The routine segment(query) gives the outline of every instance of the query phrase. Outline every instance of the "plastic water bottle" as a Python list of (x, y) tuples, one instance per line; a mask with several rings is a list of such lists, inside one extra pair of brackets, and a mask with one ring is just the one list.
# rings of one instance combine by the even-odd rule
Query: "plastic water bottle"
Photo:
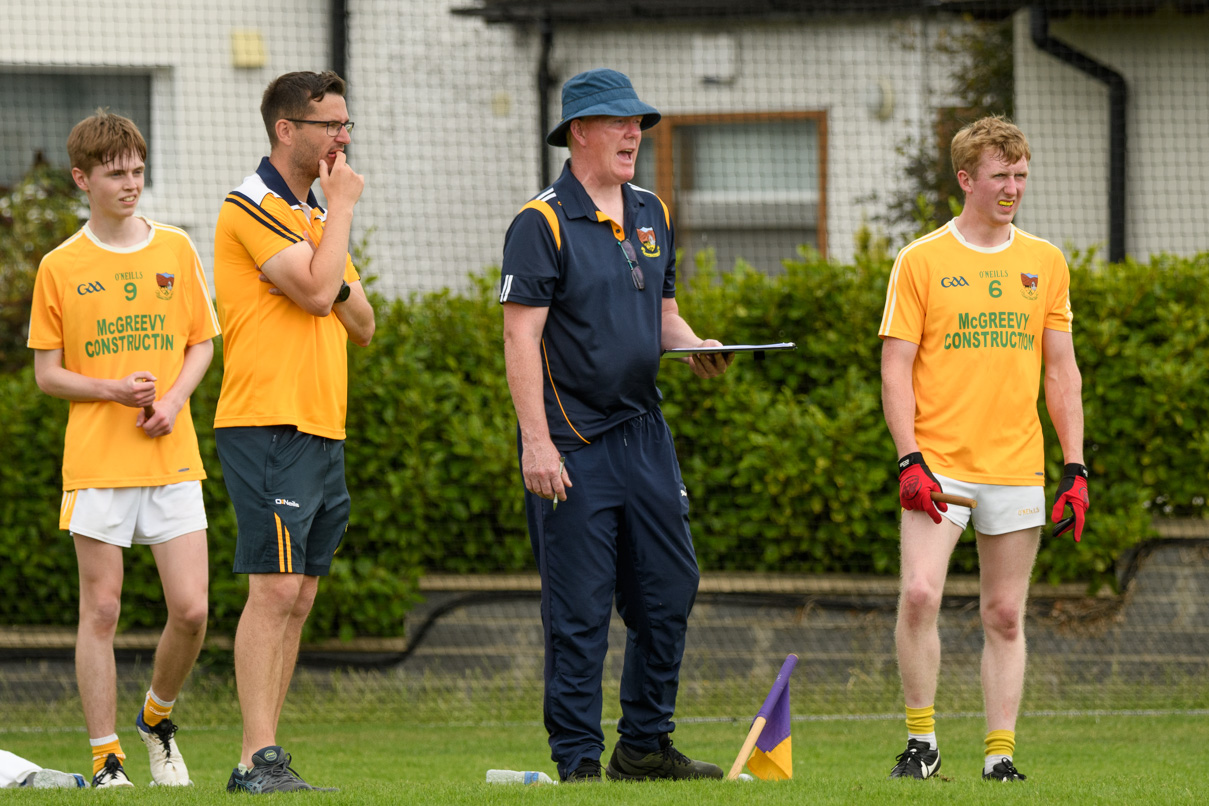
[(491, 769), (486, 772), (486, 783), (516, 783), (528, 785), (537, 784), (556, 784), (549, 775), (540, 771), (523, 771)]

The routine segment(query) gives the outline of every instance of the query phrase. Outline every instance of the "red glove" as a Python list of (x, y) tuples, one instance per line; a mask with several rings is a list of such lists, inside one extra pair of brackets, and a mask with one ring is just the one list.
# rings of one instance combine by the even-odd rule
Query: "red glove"
[(942, 488), (927, 466), (920, 452), (914, 452), (899, 459), (900, 502), (903, 509), (924, 511), (938, 525), (942, 519), (940, 512), (947, 512), (947, 504), (940, 502), (933, 502), (930, 495), (933, 491), (942, 492)]
[[(1058, 536), (1069, 530), (1073, 524), (1075, 541), (1080, 542), (1085, 520), (1085, 514), (1090, 507), (1087, 482), (1088, 472), (1086, 466), (1076, 463), (1069, 463), (1064, 466), (1063, 473), (1057, 492), (1057, 497), (1050, 518), (1055, 522), (1054, 537)], [(1072, 508), (1074, 515), (1059, 522), (1067, 505)]]

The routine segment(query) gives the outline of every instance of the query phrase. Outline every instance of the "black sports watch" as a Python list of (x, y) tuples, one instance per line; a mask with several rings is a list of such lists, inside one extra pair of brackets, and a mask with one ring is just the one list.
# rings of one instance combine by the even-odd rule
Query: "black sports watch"
[(333, 304), (345, 302), (349, 297), (351, 293), (351, 286), (343, 280), (339, 291)]

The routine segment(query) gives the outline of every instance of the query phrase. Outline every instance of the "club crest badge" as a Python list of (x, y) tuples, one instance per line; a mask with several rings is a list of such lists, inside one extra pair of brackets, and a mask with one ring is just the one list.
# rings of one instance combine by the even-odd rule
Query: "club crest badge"
[(1035, 274), (1021, 273), (1020, 276), (1022, 283), (1021, 293), (1024, 298), (1030, 300), (1035, 300), (1039, 297), (1038, 288), (1039, 276)]
[(637, 229), (637, 233), (639, 238), (643, 255), (649, 258), (659, 257), (661, 253), (660, 248), (656, 241), (654, 230), (650, 227), (642, 227)]
[(156, 276), (157, 287), (156, 294), (159, 299), (168, 300), (172, 298), (174, 287), (175, 274), (169, 274), (157, 273)]

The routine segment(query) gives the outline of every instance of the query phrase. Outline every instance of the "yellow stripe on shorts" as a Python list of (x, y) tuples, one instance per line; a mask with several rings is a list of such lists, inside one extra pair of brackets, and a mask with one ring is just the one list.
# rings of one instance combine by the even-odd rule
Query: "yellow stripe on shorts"
[(292, 566), (292, 556), (290, 536), (288, 530), (288, 526), (285, 526), (277, 513), (274, 514), (276, 524), (279, 555), (279, 571), (282, 573), (293, 573)]
[(285, 564), (283, 556), (282, 533), (283, 524), (280, 518), (275, 512), (274, 515), (276, 525), (279, 556), (279, 571), (285, 573)]
[(77, 491), (64, 491), (61, 505), (59, 529), (69, 529), (72, 515), (74, 511), (74, 507)]

